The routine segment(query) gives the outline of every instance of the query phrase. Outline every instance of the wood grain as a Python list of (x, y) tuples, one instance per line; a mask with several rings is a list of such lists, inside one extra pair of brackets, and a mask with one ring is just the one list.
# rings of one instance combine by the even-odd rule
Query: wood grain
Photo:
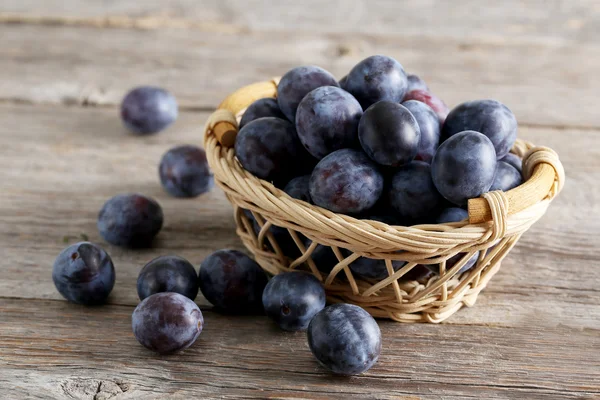
[[(600, 70), (600, 46), (588, 44), (552, 43), (483, 43), (473, 40), (417, 36), (412, 37), (347, 34), (281, 33), (258, 32), (228, 33), (205, 31), (193, 35), (183, 29), (163, 29), (147, 31), (70, 26), (0, 25), (3, 46), (0, 50), (0, 100), (36, 103), (116, 105), (133, 85), (157, 84), (172, 90), (183, 107), (194, 109), (212, 109), (231, 92), (245, 85), (281, 75), (291, 67), (304, 64), (318, 64), (341, 78), (359, 60), (376, 53), (386, 54), (400, 59), (408, 71), (418, 71), (440, 97), (452, 106), (467, 100), (481, 98), (496, 98), (512, 108), (522, 125), (600, 127), (600, 117), (595, 104), (600, 87), (600, 79), (595, 71)], [(572, 60), (587, 60), (577, 64)]]
[[(550, 399), (600, 396), (600, 370), (594, 367), (600, 347), (599, 331), (558, 328), (553, 329), (525, 326), (519, 329), (444, 325), (401, 325), (387, 321), (380, 321), (384, 343), (380, 359), (374, 368), (359, 378), (332, 377), (318, 366), (307, 347), (305, 333), (283, 333), (264, 317), (227, 317), (205, 311), (205, 329), (197, 342), (183, 353), (169, 356), (156, 356), (138, 344), (131, 333), (130, 318), (132, 307), (116, 306), (90, 308), (54, 301), (1, 299), (0, 304), (0, 358), (4, 365), (0, 380), (0, 389), (6, 398), (64, 398), (87, 391), (94, 393), (117, 392), (117, 398), (159, 398), (168, 394), (209, 398), (224, 396), (254, 398), (379, 398), (383, 399), (422, 398)], [(570, 336), (570, 346), (564, 346), (565, 336)], [(23, 316), (27, 316), (27, 324), (23, 326)]]
[[(137, 305), (135, 286), (138, 272), (145, 263), (158, 255), (175, 253), (190, 260), (196, 266), (212, 251), (225, 247), (243, 248), (235, 234), (231, 207), (218, 188), (194, 201), (170, 198), (160, 187), (157, 175), (157, 165), (163, 152), (175, 145), (185, 143), (202, 143), (202, 126), (209, 113), (184, 112), (174, 126), (162, 134), (146, 137), (129, 136), (120, 125), (116, 109), (13, 105), (2, 105), (0, 109), (0, 137), (4, 146), (0, 158), (0, 178), (3, 183), (3, 195), (0, 199), (0, 238), (6, 250), (1, 265), (0, 295), (11, 297), (61, 299), (50, 279), (51, 263), (67, 241), (74, 242), (83, 234), (92, 241), (103, 243), (95, 227), (97, 213), (104, 201), (117, 193), (137, 191), (155, 197), (165, 209), (165, 227), (158, 237), (157, 246), (153, 249), (130, 251), (106, 245), (117, 267), (117, 284), (109, 301), (114, 304)], [(568, 177), (565, 189), (552, 205), (547, 215), (524, 236), (474, 308), (463, 311), (448, 323), (475, 323), (517, 327), (531, 318), (537, 323), (556, 326), (559, 322), (574, 327), (596, 327), (600, 316), (600, 293), (596, 284), (600, 279), (600, 270), (591, 267), (597, 255), (596, 233), (600, 228), (600, 171), (594, 167), (600, 157), (600, 137), (583, 131), (527, 128), (521, 130), (522, 138), (557, 149), (567, 170)], [(582, 152), (579, 138), (586, 135), (588, 151)], [(552, 304), (550, 315), (537, 315), (542, 310), (548, 310), (547, 304)], [(209, 305), (201, 298), (200, 305)]]
[[(298, 399), (600, 399), (600, 273), (597, 235), (600, 230), (600, 115), (597, 111), (600, 62), (600, 8), (595, 0), (508, 1), (482, 6), (478, 0), (409, 2), (353, 0), (332, 2), (181, 0), (165, 1), (4, 0), (0, 5), (0, 196), (0, 399), (115, 399), (259, 398)], [(131, 334), (130, 315), (138, 301), (134, 285), (141, 266), (156, 256), (174, 252), (196, 265), (214, 249), (243, 247), (234, 232), (231, 207), (218, 188), (195, 200), (172, 199), (160, 188), (156, 167), (165, 150), (182, 143), (202, 143), (202, 128), (211, 109), (238, 87), (279, 75), (299, 64), (318, 64), (342, 77), (357, 61), (376, 52), (397, 57), (409, 71), (417, 71), (450, 106), (471, 98), (497, 98), (511, 107), (520, 121), (519, 137), (557, 150), (565, 167), (568, 182), (547, 213), (519, 242), (473, 308), (463, 309), (442, 325), (403, 325), (381, 320), (384, 347), (379, 363), (365, 375), (352, 378), (333, 377), (318, 366), (307, 348), (305, 334), (280, 332), (264, 317), (226, 317), (213, 312), (206, 300), (198, 297), (207, 325), (198, 342), (180, 355), (158, 356), (143, 349)], [(64, 246), (86, 238), (101, 244), (109, 251), (117, 268), (117, 283), (106, 307), (86, 308), (66, 303), (54, 289), (50, 273), (53, 260)], [(165, 210), (165, 225), (152, 249), (130, 251), (104, 244), (95, 227), (98, 209), (113, 194), (136, 191), (155, 197)], [(173, 90), (183, 110), (176, 124), (163, 133), (146, 137), (129, 136), (121, 126), (116, 106), (130, 86), (153, 83)]]
[(510, 0), (481, 7), (479, 0), (464, 0), (459, 3), (436, 0), (411, 2), (355, 0), (320, 1), (316, 0), (287, 0), (272, 2), (257, 0), (202, 0), (175, 0), (169, 1), (147, 0), (141, 4), (134, 0), (102, 2), (88, 2), (84, 0), (46, 0), (41, 3), (34, 0), (5, 0), (0, 7), (0, 14), (5, 20), (42, 23), (83, 24), (98, 26), (120, 26), (150, 29), (169, 27), (204, 30), (221, 30), (226, 32), (271, 31), (334, 33), (351, 33), (413, 36), (417, 35), (473, 39), (498, 42), (517, 41), (597, 43), (597, 27), (600, 22), (600, 9), (594, 0), (580, 0), (576, 2), (565, 0), (537, 1)]

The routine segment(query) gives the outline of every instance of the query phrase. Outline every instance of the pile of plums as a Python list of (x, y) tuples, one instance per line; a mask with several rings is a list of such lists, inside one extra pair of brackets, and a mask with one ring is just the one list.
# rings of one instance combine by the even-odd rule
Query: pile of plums
[[(319, 362), (335, 373), (347, 375), (362, 373), (367, 370), (377, 361), (381, 348), (381, 333), (375, 320), (362, 308), (348, 304), (337, 304), (326, 307), (325, 289), (316, 277), (304, 272), (287, 272), (269, 279), (259, 265), (245, 254), (235, 250), (224, 249), (214, 252), (202, 262), (198, 272), (189, 261), (174, 255), (161, 256), (150, 261), (140, 271), (137, 282), (137, 292), (140, 302), (133, 312), (132, 325), (134, 336), (146, 348), (164, 354), (182, 350), (193, 344), (199, 336), (204, 326), (203, 314), (194, 301), (199, 291), (213, 304), (216, 310), (229, 314), (266, 314), (283, 329), (289, 331), (307, 331), (309, 347)], [(65, 248), (55, 260), (52, 277), (58, 292), (71, 302), (87, 305), (96, 305), (105, 303), (114, 286), (116, 278), (114, 265), (109, 255), (101, 246), (88, 242), (80, 242)], [(149, 247), (163, 226), (164, 215), (161, 206), (153, 199), (142, 194), (130, 193), (116, 195), (105, 203), (98, 214), (97, 227), (104, 240), (112, 245), (130, 248)], [(184, 145), (169, 150), (163, 157), (159, 166), (159, 178), (165, 190), (174, 197), (195, 197), (210, 190), (213, 182), (204, 151), (196, 146)], [(146, 134), (158, 132), (172, 123), (177, 115), (177, 107), (174, 97), (162, 89), (151, 87), (141, 87), (131, 91), (122, 102), (121, 114), (126, 127), (136, 134)]]
[(369, 219), (383, 218), (385, 222), (401, 225), (435, 222), (449, 213), (448, 208), (466, 206), (468, 200), (491, 190), (509, 190), (521, 184), (521, 160), (509, 152), (516, 140), (517, 122), (514, 115), (506, 106), (495, 100), (479, 100), (463, 103), (450, 111), (418, 76), (406, 74), (401, 64), (389, 57), (377, 55), (362, 60), (339, 82), (328, 72), (316, 66), (303, 66), (292, 69), (283, 76), (278, 86), (276, 99), (262, 99), (251, 104), (243, 115), (235, 145), (236, 156), (245, 169), (260, 178), (272, 182), (292, 196), (332, 211)]
[[(236, 156), (244, 168), (261, 179), (270, 181), (294, 198), (336, 212), (395, 225), (412, 225), (422, 223), (449, 223), (462, 221), (468, 217), (465, 207), (469, 199), (493, 190), (507, 191), (521, 184), (521, 159), (509, 152), (516, 140), (517, 124), (513, 112), (496, 100), (480, 100), (463, 103), (450, 111), (419, 76), (406, 74), (401, 64), (389, 57), (377, 55), (361, 61), (339, 82), (328, 72), (316, 66), (303, 66), (292, 69), (283, 76), (278, 86), (277, 97), (260, 99), (249, 106), (242, 117), (235, 145)], [(363, 279), (383, 279), (389, 275), (384, 261), (361, 257), (349, 265), (354, 274)], [(297, 247), (286, 230), (274, 226), (269, 229), (284, 253), (292, 259), (299, 255)], [(319, 245), (311, 256), (321, 271), (328, 273), (338, 261), (330, 248)], [(436, 265), (417, 265), (400, 279), (425, 281), (440, 271)], [(456, 271), (460, 274), (474, 267), (480, 253), (476, 253)], [(447, 260), (446, 267), (449, 271), (466, 255), (461, 253)], [(257, 233), (260, 229), (251, 213), (244, 211)], [(393, 261), (394, 270), (401, 268), (405, 262)]]

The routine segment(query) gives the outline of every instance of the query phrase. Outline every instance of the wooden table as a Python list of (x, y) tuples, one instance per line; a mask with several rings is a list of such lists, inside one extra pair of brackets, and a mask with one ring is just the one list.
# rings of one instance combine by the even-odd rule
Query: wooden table
[[(0, 399), (48, 398), (125, 399), (152, 398), (380, 398), (509, 399), (600, 398), (600, 111), (600, 8), (596, 0), (478, 2), (414, 1), (401, 5), (395, 1), (252, 1), (186, 0), (162, 1), (4, 0), (0, 5), (0, 244)], [(135, 283), (139, 268), (156, 255), (175, 253), (196, 264), (219, 247), (242, 248), (234, 232), (231, 208), (220, 189), (194, 200), (176, 200), (163, 193), (157, 178), (157, 164), (163, 152), (179, 143), (202, 143), (202, 126), (209, 113), (228, 93), (243, 85), (281, 74), (296, 64), (318, 64), (340, 77), (359, 60), (376, 52), (393, 56), (426, 79), (432, 89), (451, 105), (470, 99), (493, 97), (509, 105), (520, 120), (519, 137), (557, 149), (568, 173), (566, 187), (544, 218), (525, 234), (473, 308), (463, 310), (442, 325), (409, 325), (380, 321), (384, 344), (380, 362), (362, 377), (333, 377), (318, 366), (307, 348), (305, 333), (282, 333), (263, 317), (225, 317), (213, 312), (203, 299), (206, 327), (197, 344), (181, 354), (160, 357), (142, 348), (133, 337), (129, 319), (137, 300)], [(163, 205), (166, 221), (155, 249), (132, 251), (106, 245), (117, 267), (117, 283), (107, 306), (87, 308), (67, 303), (57, 294), (51, 279), (51, 263), (62, 248), (83, 238), (103, 244), (95, 227), (97, 213), (104, 201), (116, 193), (136, 191), (155, 197)], [(181, 117), (169, 131), (144, 138), (125, 134), (116, 109), (126, 90), (139, 84), (155, 84), (172, 90), (181, 104)]]

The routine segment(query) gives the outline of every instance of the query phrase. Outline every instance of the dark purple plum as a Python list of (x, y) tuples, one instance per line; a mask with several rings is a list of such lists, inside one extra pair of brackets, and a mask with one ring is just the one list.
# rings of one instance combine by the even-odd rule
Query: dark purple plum
[(120, 111), (122, 120), (127, 129), (134, 133), (141, 134), (147, 134), (159, 132), (175, 121), (178, 115), (178, 106), (175, 98), (172, 94), (165, 90), (157, 87), (147, 86), (142, 86), (133, 89), (126, 95), (122, 102)]
[(230, 313), (254, 313), (262, 310), (262, 294), (267, 281), (267, 277), (259, 265), (245, 254), (239, 251), (226, 249), (217, 251), (208, 256), (201, 264), (199, 272), (199, 283), (200, 289), (205, 298), (219, 310)]
[(495, 100), (477, 100), (463, 103), (453, 109), (449, 114), (442, 128), (442, 136), (443, 140), (461, 132), (469, 130), (480, 132), (489, 138), (493, 144), (495, 149), (497, 158), (501, 159), (508, 153), (514, 144), (517, 136), (517, 121), (511, 110), (501, 103)]
[(367, 109), (359, 122), (358, 135), (362, 148), (371, 159), (384, 166), (398, 166), (408, 163), (414, 159), (418, 151), (420, 138), (420, 131), (417, 121), (407, 108), (397, 103), (386, 101), (380, 101)]
[(425, 103), (414, 100), (410, 100), (401, 104), (408, 109), (416, 120), (419, 127), (420, 137), (416, 159), (430, 163), (439, 145), (440, 137), (440, 125), (438, 117), (431, 107), (430, 107)]
[(100, 246), (87, 242), (79, 242), (64, 249), (55, 260), (52, 273), (53, 282), (61, 295), (68, 300), (75, 303), (87, 305), (95, 305), (104, 303), (112, 290), (115, 282), (115, 270), (111, 258)]
[(307, 94), (298, 106), (295, 120), (298, 137), (308, 152), (316, 158), (321, 159), (331, 152), (344, 148), (358, 147), (357, 131), (359, 122), (363, 113), (361, 106), (355, 98), (347, 92), (337, 87), (329, 86), (324, 86), (316, 89)]
[(519, 171), (521, 174), (522, 170), (522, 159), (516, 155), (512, 153), (507, 153), (504, 157), (499, 160), (499, 161), (503, 161), (509, 164)]
[(155, 293), (144, 299), (135, 309), (132, 316), (132, 327), (134, 335), (140, 344), (153, 351), (163, 354), (171, 353), (185, 349), (194, 343), (202, 331), (204, 324), (203, 316), (197, 305), (190, 299), (178, 293), (171, 292)]
[(300, 168), (304, 166), (309, 156), (299, 140), (293, 124), (285, 120), (272, 117), (264, 117), (253, 121), (244, 126), (239, 132), (235, 144), (236, 156), (244, 168), (258, 177), (265, 180), (279, 182), (286, 182), (293, 177), (298, 175)]
[(434, 110), (438, 117), (440, 124), (443, 124), (449, 113), (449, 109), (447, 105), (438, 97), (429, 91), (421, 89), (414, 89), (414, 90), (407, 92), (403, 100), (404, 102), (408, 101), (413, 100), (419, 101), (424, 103)]
[(283, 113), (290, 121), (294, 122), (298, 106), (303, 98), (310, 92), (315, 89), (322, 86), (339, 86), (338, 82), (332, 74), (322, 68), (315, 66), (300, 66), (288, 71), (281, 79), (278, 85), (277, 92), (277, 100), (280, 109)]
[(393, 176), (389, 194), (391, 205), (401, 219), (418, 221), (430, 218), (439, 213), (439, 210), (444, 203), (444, 200), (437, 190), (431, 178), (431, 167), (427, 163), (420, 161), (415, 161), (399, 168)]
[(440, 145), (432, 161), (431, 168), (433, 181), (438, 191), (449, 201), (460, 206), (466, 205), (468, 199), (475, 198), (488, 191), (493, 182), (496, 168), (496, 154), (492, 142), (483, 134), (473, 131), (465, 131), (452, 136)]
[(311, 176), (309, 183), (310, 196), (315, 204), (335, 212), (346, 213), (359, 213), (370, 209), (377, 201), (381, 195), (383, 188), (383, 177), (375, 164), (362, 152), (351, 149), (342, 149), (329, 154), (318, 163)]
[(107, 201), (102, 208), (99, 213), (97, 224), (98, 229), (102, 237), (108, 242), (114, 245), (130, 247), (146, 247), (151, 245), (152, 241), (162, 228), (163, 222), (163, 214), (162, 209), (156, 201), (140, 194), (121, 194), (115, 196)]
[(372, 367), (377, 361), (381, 351), (381, 332), (375, 320), (362, 308), (355, 305), (341, 303), (332, 305), (319, 312), (310, 322), (307, 333), (309, 348), (320, 364), (338, 375), (354, 375), (363, 373)]
[[(389, 276), (389, 274), (385, 262), (385, 260), (360, 257), (349, 265), (352, 272), (362, 278), (381, 280)], [(394, 272), (400, 269), (406, 264), (404, 261), (395, 260), (391, 262)]]
[(347, 75), (345, 76), (338, 81), (339, 86), (345, 90), (345, 87), (344, 87), (346, 83), (347, 79)]
[(522, 184), (522, 178), (521, 174), (518, 170), (508, 163), (498, 160), (494, 180), (489, 190), (489, 191), (500, 190), (504, 191), (508, 191)]
[(163, 292), (175, 292), (183, 295), (193, 300), (196, 298), (198, 291), (198, 278), (194, 266), (186, 260), (178, 256), (170, 255), (168, 256), (161, 256), (152, 260), (142, 268), (137, 280), (137, 289), (138, 297), (143, 300), (153, 294)]
[(159, 167), (159, 175), (163, 188), (170, 194), (175, 197), (180, 197), (189, 198), (196, 197), (210, 190), (214, 184), (214, 180), (208, 164), (206, 154), (204, 150), (196, 146), (190, 145), (183, 145), (171, 149), (163, 155)]
[(425, 81), (418, 76), (413, 74), (408, 74), (407, 77), (407, 93), (412, 91), (414, 90), (418, 90), (429, 91), (429, 89)]
[(404, 97), (408, 86), (407, 78), (404, 69), (400, 63), (394, 59), (386, 56), (378, 55), (374, 55), (363, 60), (353, 67), (348, 75), (343, 88), (354, 96), (365, 110), (373, 104), (383, 100), (393, 102), (400, 103)]
[(239, 124), (239, 130), (248, 123), (257, 119), (265, 117), (273, 117), (282, 119), (286, 119), (285, 115), (281, 111), (278, 104), (277, 99), (273, 98), (262, 98), (254, 102), (247, 108), (242, 117)]
[(462, 221), (468, 218), (469, 216), (467, 211), (461, 208), (455, 207), (450, 207), (443, 210), (437, 218), (436, 223), (442, 224), (445, 223), (449, 223)]
[(288, 182), (283, 191), (288, 194), (290, 197), (310, 203), (312, 202), (310, 196), (309, 187), (310, 175), (303, 175), (305, 176), (300, 176), (293, 179)]
[(326, 296), (324, 288), (317, 278), (305, 272), (294, 271), (279, 274), (273, 277), (266, 286), (263, 292), (262, 297), (263, 306), (268, 317), (275, 321), (279, 327), (287, 331), (299, 331), (306, 330), (312, 318), (325, 307), (326, 301)]

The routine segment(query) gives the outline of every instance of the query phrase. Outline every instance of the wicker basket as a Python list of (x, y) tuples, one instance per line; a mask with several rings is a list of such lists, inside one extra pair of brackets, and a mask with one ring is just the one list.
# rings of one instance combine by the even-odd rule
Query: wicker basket
[[(408, 227), (387, 225), (376, 221), (354, 219), (292, 198), (268, 182), (259, 179), (241, 167), (232, 148), (237, 132), (237, 122), (249, 104), (260, 98), (275, 97), (278, 79), (246, 86), (230, 95), (209, 118), (205, 130), (205, 149), (216, 180), (234, 207), (237, 233), (263, 269), (272, 274), (301, 268), (310, 271), (324, 283), (330, 302), (347, 302), (359, 305), (374, 316), (402, 322), (441, 322), (465, 305), (472, 306), (480, 292), (499, 269), (501, 262), (523, 233), (544, 214), (551, 201), (560, 191), (564, 182), (564, 170), (555, 152), (547, 148), (537, 147), (518, 139), (512, 151), (523, 159), (524, 184), (506, 193), (499, 191), (487, 193), (480, 198), (472, 199), (468, 202), (469, 221), (450, 224), (422, 225)], [(354, 276), (349, 266), (358, 256), (385, 260), (388, 276), (380, 280), (365, 280)], [(327, 274), (323, 274), (310, 257), (318, 244), (331, 247), (339, 263)], [(291, 260), (285, 256), (270, 229), (273, 225), (287, 229), (301, 256)], [(418, 264), (438, 267), (438, 273), (425, 280), (416, 281), (403, 278)], [(462, 274), (458, 271), (479, 251), (476, 265)], [(446, 270), (446, 260), (460, 253), (460, 260)], [(407, 261), (404, 266), (394, 272), (392, 260)], [(255, 221), (249, 221), (243, 209), (252, 211)], [(305, 248), (303, 237), (313, 242)], [(259, 233), (253, 223), (260, 226)]]

